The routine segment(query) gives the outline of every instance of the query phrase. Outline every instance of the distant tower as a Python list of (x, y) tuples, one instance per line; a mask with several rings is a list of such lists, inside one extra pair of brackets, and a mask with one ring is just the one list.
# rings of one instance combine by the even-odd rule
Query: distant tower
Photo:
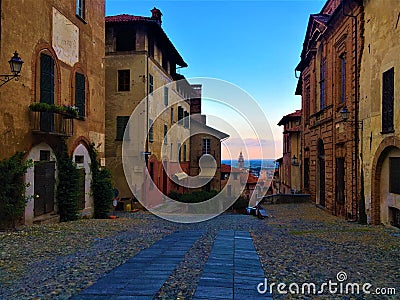
[(244, 169), (244, 158), (241, 150), (238, 160), (238, 168), (240, 169)]

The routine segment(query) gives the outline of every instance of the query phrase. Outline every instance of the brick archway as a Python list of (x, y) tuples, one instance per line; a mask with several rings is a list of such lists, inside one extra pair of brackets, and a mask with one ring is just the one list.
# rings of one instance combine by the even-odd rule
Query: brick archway
[(380, 182), (382, 167), (383, 162), (390, 150), (396, 149), (396, 148), (400, 150), (400, 139), (396, 137), (392, 136), (393, 137), (387, 137), (382, 141), (377, 150), (375, 154), (372, 167), (371, 188), (371, 224), (376, 225), (381, 224), (380, 213), (380, 201), (381, 203), (380, 194)]

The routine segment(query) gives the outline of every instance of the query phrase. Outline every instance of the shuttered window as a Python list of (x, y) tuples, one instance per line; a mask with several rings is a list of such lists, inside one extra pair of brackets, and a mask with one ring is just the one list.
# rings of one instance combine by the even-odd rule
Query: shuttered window
[(130, 70), (118, 70), (118, 91), (130, 91)]
[(85, 116), (85, 101), (85, 77), (83, 74), (77, 73), (75, 75), (75, 105), (78, 109), (78, 116), (82, 118), (86, 117)]
[[(116, 140), (123, 140), (124, 136), (124, 133), (127, 126), (129, 120), (129, 116), (117, 116), (116, 136)], [(127, 135), (128, 137), (128, 134)]]
[(324, 57), (321, 61), (320, 66), (320, 110), (324, 109), (326, 104), (325, 97), (325, 77), (326, 61)]
[(164, 144), (167, 145), (168, 143), (167, 135), (168, 131), (168, 125), (164, 124)]
[(394, 104), (394, 68), (391, 69), (383, 73), (382, 96), (382, 133), (393, 132), (394, 130), (393, 118)]
[(149, 92), (148, 90), (149, 94), (152, 94), (154, 89), (154, 80), (152, 75), (150, 73), (149, 75), (149, 88), (148, 86)]
[(49, 55), (41, 53), (40, 58), (40, 102), (50, 104), (54, 104), (54, 59)]
[(389, 158), (389, 192), (391, 193), (400, 194), (400, 157), (393, 157)]
[(169, 98), (168, 100), (169, 96), (169, 91), (168, 87), (164, 87), (164, 105), (167, 106), (168, 106)]
[(148, 134), (148, 138), (149, 142), (153, 142), (154, 140), (153, 122), (153, 120), (151, 119), (149, 119), (149, 126), (150, 126)]
[(184, 112), (182, 107), (180, 106), (178, 106), (178, 123), (179, 125), (183, 125), (183, 120)]

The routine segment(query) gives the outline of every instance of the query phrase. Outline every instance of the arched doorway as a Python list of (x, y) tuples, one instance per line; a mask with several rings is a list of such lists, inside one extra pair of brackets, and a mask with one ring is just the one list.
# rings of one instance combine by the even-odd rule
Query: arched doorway
[(318, 162), (317, 183), (317, 204), (318, 204), (325, 207), (325, 156), (324, 145), (323, 141), (319, 138), (317, 147), (318, 155)]
[(373, 185), (371, 202), (371, 222), (374, 224), (380, 224), (400, 226), (399, 220), (400, 216), (400, 205), (398, 205), (400, 198), (400, 148), (391, 145), (386, 147), (382, 150), (377, 152), (375, 174), (373, 177)]
[(89, 153), (86, 147), (81, 143), (74, 149), (73, 155), (73, 159), (80, 174), (80, 182), (79, 193), (78, 206), (79, 210), (91, 209), (93, 203), (90, 191), (91, 185), (91, 180), (92, 176), (90, 168), (91, 161)]

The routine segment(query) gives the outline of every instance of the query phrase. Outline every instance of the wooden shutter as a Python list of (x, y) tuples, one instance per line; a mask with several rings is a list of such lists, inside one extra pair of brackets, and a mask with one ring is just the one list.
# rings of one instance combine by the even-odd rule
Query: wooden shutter
[(116, 136), (116, 140), (122, 140), (124, 136), (124, 134), (127, 124), (129, 120), (129, 116), (117, 116), (117, 121)]
[(382, 132), (390, 132), (394, 131), (393, 119), (394, 97), (394, 68), (391, 69), (383, 73), (382, 97)]
[(51, 56), (41, 53), (40, 58), (40, 102), (45, 103), (54, 104), (54, 60)]
[(85, 116), (85, 77), (83, 74), (77, 73), (75, 75), (75, 105), (78, 109), (78, 116), (84, 118)]

